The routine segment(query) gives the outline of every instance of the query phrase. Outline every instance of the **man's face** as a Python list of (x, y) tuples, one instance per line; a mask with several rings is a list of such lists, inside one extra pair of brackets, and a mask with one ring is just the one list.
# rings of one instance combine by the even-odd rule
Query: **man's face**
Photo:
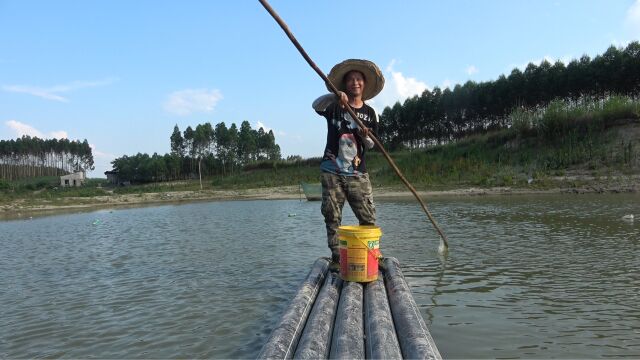
[(347, 94), (352, 97), (362, 96), (364, 89), (365, 85), (365, 81), (363, 76), (360, 72), (356, 71), (351, 71), (345, 75), (344, 80)]

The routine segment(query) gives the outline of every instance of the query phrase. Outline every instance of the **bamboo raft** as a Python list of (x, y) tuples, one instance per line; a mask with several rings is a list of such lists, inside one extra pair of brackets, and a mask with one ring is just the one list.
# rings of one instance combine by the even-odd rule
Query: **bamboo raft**
[(380, 266), (382, 270), (376, 282), (364, 283), (343, 281), (337, 273), (328, 271), (329, 261), (325, 258), (320, 258), (315, 263), (259, 354), (258, 359), (411, 359), (442, 359), (412, 296), (400, 268), (398, 260), (394, 258), (384, 258)]

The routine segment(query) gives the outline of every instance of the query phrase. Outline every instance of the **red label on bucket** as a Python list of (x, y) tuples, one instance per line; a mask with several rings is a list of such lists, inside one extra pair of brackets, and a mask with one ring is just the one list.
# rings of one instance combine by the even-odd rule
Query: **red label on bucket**
[(377, 276), (378, 270), (378, 265), (379, 249), (373, 249), (368, 252), (367, 271), (367, 277), (372, 277)]
[(340, 273), (343, 274), (348, 274), (348, 264), (347, 257), (348, 252), (346, 246), (345, 248), (341, 248), (339, 249), (340, 255)]

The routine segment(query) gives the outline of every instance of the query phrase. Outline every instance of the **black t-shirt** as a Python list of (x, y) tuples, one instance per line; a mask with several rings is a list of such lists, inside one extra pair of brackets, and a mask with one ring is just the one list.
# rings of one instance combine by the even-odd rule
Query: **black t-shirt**
[[(330, 172), (336, 174), (352, 176), (357, 176), (366, 172), (366, 162), (365, 160), (366, 148), (365, 142), (359, 133), (357, 125), (347, 110), (342, 108), (336, 103), (328, 106), (325, 111), (316, 111), (321, 115), (325, 117), (327, 121), (327, 137), (325, 150), (321, 164), (321, 171)], [(366, 104), (359, 108), (352, 108), (362, 123), (367, 127), (373, 130), (373, 134), (376, 135), (378, 128), (378, 120), (374, 109)]]

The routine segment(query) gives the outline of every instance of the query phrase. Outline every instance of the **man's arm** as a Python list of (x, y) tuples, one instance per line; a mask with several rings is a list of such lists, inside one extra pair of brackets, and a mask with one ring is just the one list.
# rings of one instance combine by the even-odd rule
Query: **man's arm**
[[(339, 100), (337, 96), (333, 93), (329, 93), (318, 98), (313, 102), (312, 106), (315, 111), (320, 113), (325, 111), (329, 106), (338, 102)], [(344, 92), (340, 91), (339, 93), (342, 99), (342, 102), (347, 103), (348, 101), (348, 97)], [(340, 105), (341, 107), (345, 107), (341, 102)]]
[(323, 112), (331, 105), (337, 102), (337, 97), (334, 93), (330, 93), (322, 96), (321, 96), (314, 101), (312, 105), (313, 109), (317, 112)]
[(363, 140), (365, 145), (367, 149), (369, 149), (373, 148), (375, 144), (371, 138), (369, 136), (370, 133), (377, 137), (378, 125), (378, 119), (377, 115), (374, 110), (373, 113), (373, 119), (370, 123), (372, 127), (367, 129), (363, 131), (361, 129), (361, 133), (363, 136)]

